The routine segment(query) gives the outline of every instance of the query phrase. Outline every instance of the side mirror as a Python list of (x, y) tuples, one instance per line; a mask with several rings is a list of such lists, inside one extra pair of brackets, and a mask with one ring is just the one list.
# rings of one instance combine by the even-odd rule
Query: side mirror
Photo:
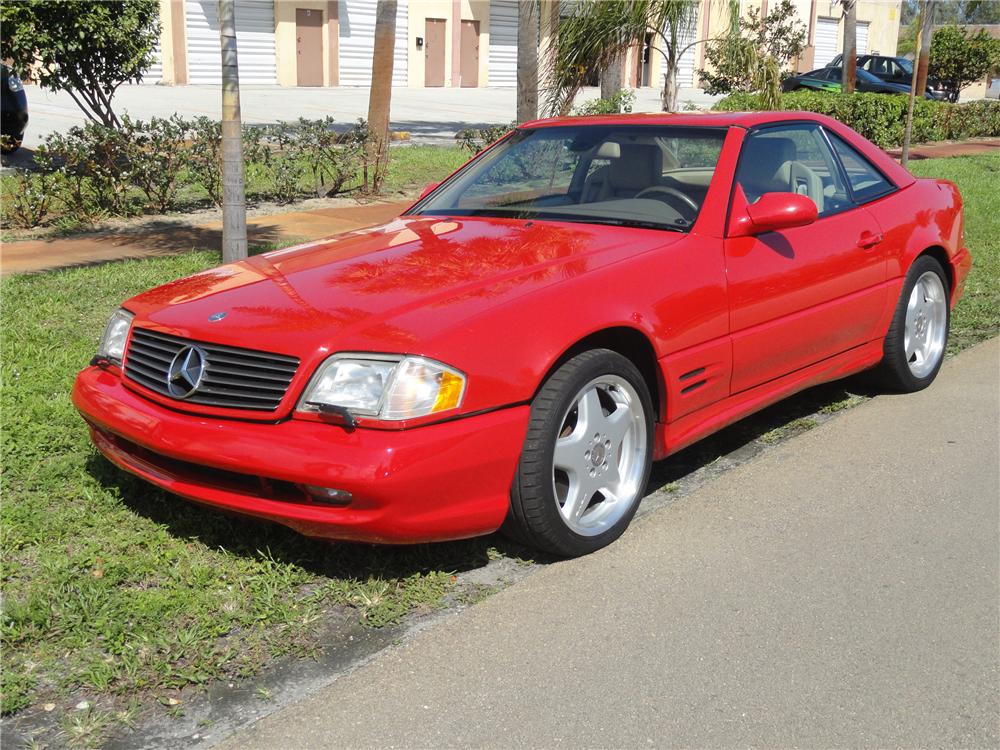
[(773, 192), (762, 195), (755, 203), (746, 206), (746, 216), (737, 221), (734, 236), (751, 236), (779, 230), (808, 225), (816, 221), (818, 214), (816, 203), (808, 196), (787, 192)]
[(438, 182), (431, 182), (426, 185), (423, 189), (418, 198), (420, 200), (427, 196), (431, 192), (441, 183)]

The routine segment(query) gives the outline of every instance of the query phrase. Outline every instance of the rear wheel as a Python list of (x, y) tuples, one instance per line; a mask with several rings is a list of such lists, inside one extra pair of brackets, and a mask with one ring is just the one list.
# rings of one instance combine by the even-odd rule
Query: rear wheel
[(929, 256), (921, 256), (914, 263), (907, 274), (892, 323), (884, 341), (884, 357), (876, 372), (882, 384), (890, 389), (903, 392), (915, 392), (927, 387), (933, 382), (943, 362), (950, 325), (949, 284), (944, 270), (937, 260)]
[(628, 359), (608, 349), (584, 352), (565, 363), (546, 382), (532, 403), (528, 432), (511, 493), (511, 507), (504, 529), (521, 541), (556, 555), (570, 557), (586, 554), (609, 544), (624, 532), (635, 513), (648, 480), (651, 465), (653, 420), (650, 394), (643, 377)]

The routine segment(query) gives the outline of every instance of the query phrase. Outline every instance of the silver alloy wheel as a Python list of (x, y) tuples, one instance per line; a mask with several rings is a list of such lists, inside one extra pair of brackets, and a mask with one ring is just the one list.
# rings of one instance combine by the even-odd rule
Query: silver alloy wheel
[(641, 491), (647, 456), (647, 427), (641, 399), (632, 385), (622, 377), (608, 374), (594, 379), (580, 390), (563, 418), (555, 445), (553, 465), (553, 488), (562, 519), (571, 530), (583, 536), (595, 536), (609, 529), (629, 511)]
[(904, 333), (904, 355), (911, 373), (915, 378), (923, 378), (933, 372), (944, 353), (947, 334), (947, 295), (939, 274), (928, 270), (918, 278), (911, 292), (906, 311)]

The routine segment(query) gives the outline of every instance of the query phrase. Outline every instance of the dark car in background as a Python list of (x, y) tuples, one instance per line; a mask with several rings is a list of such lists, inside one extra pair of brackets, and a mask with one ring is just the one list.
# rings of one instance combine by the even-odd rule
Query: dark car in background
[(2, 80), (0, 80), (0, 137), (0, 149), (6, 154), (14, 152), (20, 147), (28, 120), (28, 111), (27, 100), (22, 83), (16, 72), (11, 69), (5, 64), (0, 64), (2, 71)]
[[(782, 90), (788, 92), (803, 89), (810, 89), (820, 91), (841, 91), (842, 68), (838, 67), (826, 67), (786, 79), (782, 85)], [(883, 81), (862, 68), (858, 68), (856, 72), (856, 88), (857, 92), (900, 94), (910, 94), (910, 86)], [(926, 98), (934, 98), (929, 94), (925, 94)]]
[[(913, 62), (903, 57), (868, 54), (857, 57), (857, 67), (871, 74), (885, 82), (907, 86), (907, 93), (912, 82), (913, 70)], [(927, 98), (942, 100), (953, 100), (949, 93), (938, 79), (929, 76), (927, 80)], [(837, 55), (830, 64), (830, 67), (841, 68), (842, 55)]]

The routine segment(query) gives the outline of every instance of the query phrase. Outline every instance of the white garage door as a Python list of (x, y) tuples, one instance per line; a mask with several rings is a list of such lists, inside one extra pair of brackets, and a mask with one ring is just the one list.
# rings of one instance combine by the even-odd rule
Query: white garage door
[(162, 64), (161, 49), (159, 41), (154, 44), (153, 55), (153, 61), (150, 67), (142, 76), (141, 83), (146, 84), (155, 84), (160, 82), (162, 78)]
[[(235, 0), (237, 46), (240, 80), (242, 84), (276, 84), (275, 29), (273, 0)], [(185, 5), (187, 41), (188, 79), (189, 84), (221, 84), (221, 57), (217, 0), (187, 0)]]
[[(677, 82), (679, 87), (692, 87), (694, 83), (696, 60), (696, 46), (687, 47), (696, 41), (696, 27), (692, 24), (681, 31), (679, 38), (679, 49), (683, 51), (678, 65)], [(653, 83), (659, 85), (663, 81)]]
[(516, 86), (517, 65), (518, 6), (517, 0), (493, 0), (490, 5), (489, 48), (489, 61), (488, 82), (490, 86)]
[(858, 21), (856, 25), (856, 45), (857, 55), (867, 54), (869, 50), (869, 22), (862, 22)]
[(818, 69), (828, 65), (838, 53), (838, 40), (839, 20), (831, 18), (817, 18), (815, 34), (814, 68)]
[[(370, 86), (373, 59), (376, 6), (376, 0), (341, 0), (339, 11), (339, 79), (342, 86)], [(408, 0), (399, 0), (397, 4), (396, 33), (393, 66), (393, 86), (405, 86), (408, 82)]]

